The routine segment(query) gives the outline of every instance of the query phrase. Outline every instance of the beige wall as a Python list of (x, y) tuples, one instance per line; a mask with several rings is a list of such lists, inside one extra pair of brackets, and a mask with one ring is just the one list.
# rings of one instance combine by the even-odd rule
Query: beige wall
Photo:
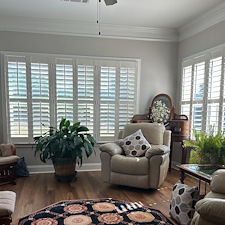
[[(0, 31), (0, 51), (32, 52), (33, 53), (66, 54), (85, 56), (115, 57), (136, 58), (141, 59), (140, 95), (138, 113), (146, 113), (152, 99), (156, 94), (163, 93), (168, 93), (174, 100), (176, 92), (177, 53), (178, 47), (178, 43), (168, 42), (140, 41), (116, 39), (102, 38), (66, 36), (61, 35), (39, 34)], [(42, 165), (39, 160), (34, 158), (32, 149), (28, 146), (18, 147), (18, 152), (20, 156), (25, 156), (26, 161), (29, 166)], [(87, 161), (89, 163), (98, 163), (100, 162), (98, 149), (97, 154)], [(3, 140), (3, 136), (1, 132), (4, 132), (0, 121), (0, 144)]]

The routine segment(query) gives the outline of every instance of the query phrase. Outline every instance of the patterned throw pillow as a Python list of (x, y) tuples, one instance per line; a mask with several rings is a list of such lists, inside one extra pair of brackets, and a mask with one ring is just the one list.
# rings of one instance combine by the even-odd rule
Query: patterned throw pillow
[(197, 201), (198, 201), (199, 193), (198, 187), (191, 187), (187, 185), (178, 182), (174, 185), (170, 204), (170, 216), (176, 220), (176, 221), (182, 225), (189, 225), (193, 216), (194, 212), (194, 207)]
[(122, 147), (125, 152), (125, 155), (128, 156), (135, 156), (133, 157), (139, 156), (143, 156), (146, 151), (146, 150), (150, 148), (151, 146), (145, 138), (140, 128), (138, 131), (126, 137), (122, 140), (119, 141), (119, 145)]

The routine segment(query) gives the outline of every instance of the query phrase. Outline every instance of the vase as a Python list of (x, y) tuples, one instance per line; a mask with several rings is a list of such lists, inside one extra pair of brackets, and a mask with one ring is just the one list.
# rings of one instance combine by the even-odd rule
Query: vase
[(52, 161), (54, 166), (55, 172), (55, 177), (57, 181), (70, 182), (75, 179), (77, 178), (77, 172), (75, 171), (76, 163), (76, 158), (53, 158)]

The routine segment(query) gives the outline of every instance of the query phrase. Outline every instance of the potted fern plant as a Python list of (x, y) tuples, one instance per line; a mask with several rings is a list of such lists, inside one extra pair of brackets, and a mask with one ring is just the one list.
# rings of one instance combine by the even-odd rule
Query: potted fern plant
[(184, 140), (184, 146), (187, 147), (191, 147), (192, 150), (190, 156), (189, 163), (196, 164), (221, 164), (221, 165), (225, 164), (225, 137), (223, 131), (218, 131), (215, 135), (214, 132), (213, 128), (212, 126), (209, 130), (209, 134), (203, 131), (198, 132), (194, 129), (193, 131), (195, 139), (196, 140)]
[(58, 181), (70, 181), (76, 177), (76, 173), (75, 168), (77, 162), (81, 167), (82, 165), (83, 151), (86, 155), (88, 157), (93, 153), (96, 142), (92, 135), (88, 133), (89, 129), (85, 126), (81, 126), (79, 121), (73, 124), (68, 120), (66, 118), (62, 118), (58, 128), (50, 126), (48, 131), (40, 136), (34, 137), (34, 141), (36, 145), (35, 154), (40, 153), (40, 160), (45, 163), (48, 160), (52, 160), (54, 166), (55, 172), (55, 176)]

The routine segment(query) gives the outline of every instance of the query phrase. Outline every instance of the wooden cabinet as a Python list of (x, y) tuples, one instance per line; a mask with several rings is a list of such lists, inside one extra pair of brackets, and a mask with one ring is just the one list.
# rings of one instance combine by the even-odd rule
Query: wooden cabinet
[(173, 147), (173, 143), (176, 142), (180, 142), (181, 144), (182, 152), (182, 156), (181, 163), (185, 163), (186, 159), (186, 152), (183, 150), (185, 150), (183, 146), (183, 140), (188, 140), (189, 138), (189, 121), (187, 116), (185, 115), (181, 115), (175, 114), (174, 117), (174, 119), (168, 121), (169, 123), (167, 127), (166, 128), (172, 131), (171, 142), (171, 153), (169, 169), (171, 170), (171, 166)]

